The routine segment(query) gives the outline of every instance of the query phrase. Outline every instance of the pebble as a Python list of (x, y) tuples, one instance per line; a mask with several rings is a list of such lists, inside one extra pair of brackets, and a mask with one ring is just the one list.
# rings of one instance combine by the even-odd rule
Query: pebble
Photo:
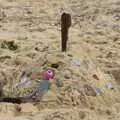
[(56, 69), (60, 66), (56, 63), (52, 64), (51, 65), (52, 68), (56, 68)]
[(80, 64), (82, 63), (78, 60), (73, 60), (73, 63), (78, 66), (82, 65)]
[(114, 89), (114, 87), (110, 82), (108, 85), (108, 89)]
[(93, 86), (91, 86), (88, 84), (84, 84), (84, 91), (87, 96), (94, 96), (95, 97), (97, 95), (95, 91), (92, 87)]
[(64, 78), (69, 79), (73, 76), (72, 75), (70, 71), (66, 70), (64, 72)]
[(68, 92), (72, 92), (72, 88), (68, 88), (67, 92), (68, 90)]
[(95, 74), (94, 73), (92, 77), (97, 80), (99, 80), (99, 77)]
[(100, 93), (101, 91), (101, 89), (99, 88), (97, 88), (95, 89), (97, 93)]
[(65, 90), (65, 91), (70, 92), (72, 92), (72, 89), (69, 85)]

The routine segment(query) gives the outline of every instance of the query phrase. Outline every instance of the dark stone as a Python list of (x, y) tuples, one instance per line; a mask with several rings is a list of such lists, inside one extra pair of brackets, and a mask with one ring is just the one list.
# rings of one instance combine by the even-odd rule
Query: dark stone
[(60, 66), (56, 63), (55, 63), (51, 64), (52, 69), (53, 68), (57, 68), (56, 69)]
[(18, 46), (13, 42), (15, 41), (3, 41), (1, 44), (1, 48), (8, 49), (13, 51), (18, 49)]
[(106, 112), (109, 116), (110, 115), (112, 114), (111, 110), (107, 109)]
[(37, 47), (34, 48), (36, 49), (34, 50), (39, 51), (39, 48)]
[(94, 73), (92, 77), (97, 80), (99, 80), (99, 77), (95, 74)]
[(68, 54), (69, 57), (73, 57), (73, 55), (72, 54)]
[(7, 59), (11, 59), (11, 56), (5, 55), (7, 56), (1, 56), (0, 59), (1, 62), (6, 60)]

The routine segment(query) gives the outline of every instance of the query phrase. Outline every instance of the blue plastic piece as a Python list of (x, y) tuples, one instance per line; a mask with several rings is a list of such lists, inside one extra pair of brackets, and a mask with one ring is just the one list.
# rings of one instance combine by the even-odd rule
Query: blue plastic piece
[(49, 80), (40, 80), (37, 87), (36, 86), (36, 90), (34, 91), (27, 96), (32, 97), (36, 95), (36, 93), (45, 93), (43, 92), (48, 91), (49, 88), (50, 90), (51, 82), (50, 84)]

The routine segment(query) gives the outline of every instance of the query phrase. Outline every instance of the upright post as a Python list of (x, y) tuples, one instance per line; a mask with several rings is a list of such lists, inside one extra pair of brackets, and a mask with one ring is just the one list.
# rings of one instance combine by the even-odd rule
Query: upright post
[(69, 27), (71, 26), (71, 15), (67, 13), (63, 13), (61, 17), (61, 40), (62, 52), (66, 52), (67, 48), (68, 34)]

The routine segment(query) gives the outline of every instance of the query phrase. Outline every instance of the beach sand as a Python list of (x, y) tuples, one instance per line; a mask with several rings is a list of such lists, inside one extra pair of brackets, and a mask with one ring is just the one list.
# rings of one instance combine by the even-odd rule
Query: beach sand
[[(57, 78), (61, 81), (63, 86), (57, 89), (54, 85), (48, 92), (41, 103), (27, 103), (18, 105), (9, 103), (0, 103), (0, 120), (120, 120), (120, 76), (119, 78), (120, 70), (120, 4), (119, 0), (74, 0), (0, 0), (0, 80), (2, 85), (4, 85), (4, 90), (9, 91), (8, 96), (14, 97), (17, 90), (13, 90), (11, 86), (17, 83), (17, 80), (20, 72), (27, 68), (39, 72), (48, 67), (53, 63), (59, 63), (59, 69), (55, 70)], [(61, 30), (60, 19), (63, 12), (71, 13), (72, 19), (72, 24), (69, 30), (69, 37), (67, 51), (66, 53), (61, 53)], [(82, 64), (78, 67), (74, 62), (75, 60), (79, 60)], [(94, 92), (96, 88), (101, 88), (99, 93)], [(71, 87), (72, 91), (66, 91), (66, 87)], [(114, 89), (109, 89), (109, 84), (113, 85)], [(9, 44), (13, 44), (10, 47)]]

